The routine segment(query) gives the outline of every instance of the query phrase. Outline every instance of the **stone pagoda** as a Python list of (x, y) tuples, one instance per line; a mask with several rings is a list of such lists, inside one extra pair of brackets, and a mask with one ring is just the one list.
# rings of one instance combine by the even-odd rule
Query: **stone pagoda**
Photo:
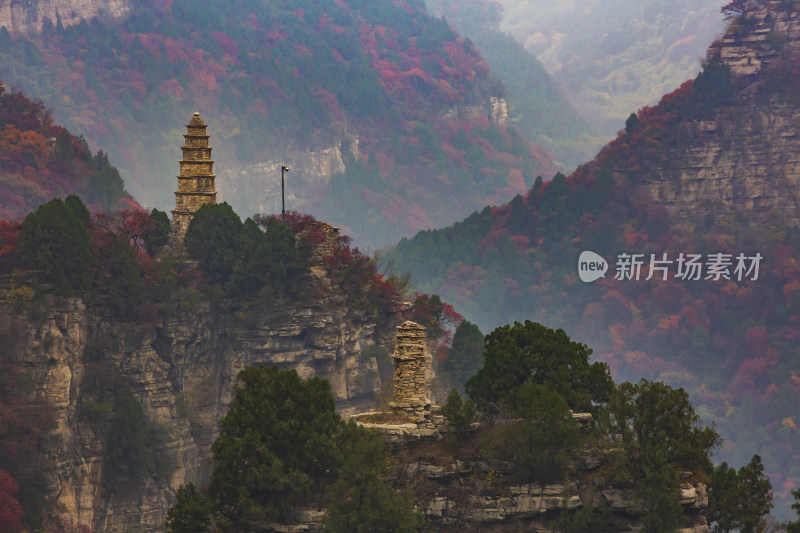
[(429, 396), (430, 384), (432, 377), (432, 358), (427, 347), (426, 334), (426, 328), (414, 322), (406, 321), (398, 329), (396, 348), (392, 357), (394, 364), (394, 374), (393, 383), (394, 401), (389, 404), (392, 408), (417, 418), (426, 418), (430, 415), (431, 404)]
[(180, 162), (180, 173), (178, 177), (178, 188), (175, 192), (176, 202), (175, 208), (172, 212), (172, 229), (174, 244), (177, 248), (182, 248), (185, 235), (189, 224), (195, 212), (203, 205), (216, 203), (215, 175), (213, 171), (212, 149), (209, 145), (209, 136), (206, 132), (207, 125), (196, 111), (187, 127), (187, 132)]

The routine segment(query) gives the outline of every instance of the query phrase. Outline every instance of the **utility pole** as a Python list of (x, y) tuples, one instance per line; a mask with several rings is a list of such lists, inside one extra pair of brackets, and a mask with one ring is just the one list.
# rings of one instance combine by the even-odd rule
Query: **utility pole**
[(285, 187), (284, 176), (285, 172), (290, 171), (290, 168), (282, 164), (281, 169), (281, 182), (282, 204), (282, 221), (285, 225)]

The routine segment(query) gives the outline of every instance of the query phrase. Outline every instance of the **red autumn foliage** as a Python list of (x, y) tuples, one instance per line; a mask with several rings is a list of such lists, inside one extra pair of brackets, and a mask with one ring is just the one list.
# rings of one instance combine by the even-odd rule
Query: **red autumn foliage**
[(23, 511), (19, 503), (14, 496), (18, 491), (18, 485), (10, 474), (4, 470), (0, 470), (0, 531), (7, 533), (16, 533), (24, 530), (22, 523)]

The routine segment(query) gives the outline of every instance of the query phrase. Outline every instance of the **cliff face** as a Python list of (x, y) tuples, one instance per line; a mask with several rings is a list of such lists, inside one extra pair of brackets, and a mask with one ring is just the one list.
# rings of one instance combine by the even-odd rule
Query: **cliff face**
[(729, 102), (716, 106), (712, 115), (707, 117), (683, 116), (672, 126), (675, 143), (663, 153), (660, 162), (643, 172), (635, 171), (636, 182), (645, 188), (657, 204), (662, 204), (679, 219), (740, 210), (757, 220), (770, 217), (777, 213), (792, 225), (800, 224), (800, 138), (797, 133), (800, 122), (800, 102), (785, 90), (774, 90), (779, 71), (795, 60), (800, 46), (800, 1), (769, 1), (762, 3), (730, 26), (724, 36), (709, 48), (708, 59), (730, 67), (733, 96)]
[[(576, 463), (566, 482), (550, 483), (533, 480), (526, 483), (515, 482), (513, 465), (504, 470), (493, 468), (474, 451), (482, 436), (479, 428), (458, 448), (442, 440), (442, 433), (448, 430), (442, 416), (434, 414), (431, 421), (420, 424), (365, 424), (376, 429), (394, 446), (398, 459), (398, 484), (416, 494), (417, 504), (436, 531), (514, 531), (551, 532), (561, 524), (559, 518), (564, 511), (607, 505), (610, 513), (604, 531), (628, 532), (641, 529), (641, 512), (631, 490), (614, 486), (607, 481), (610, 464), (608, 455), (596, 449), (587, 449)], [(682, 477), (680, 500), (683, 510), (680, 533), (709, 533), (709, 528), (703, 514), (709, 503), (705, 484), (695, 481), (688, 474)], [(590, 415), (580, 414), (575, 417), (585, 423), (591, 419)]]
[[(96, 532), (128, 530), (162, 532), (167, 510), (179, 485), (205, 481), (211, 445), (219, 433), (218, 422), (227, 410), (238, 371), (260, 363), (295, 367), (302, 377), (317, 375), (329, 380), (340, 410), (348, 411), (372, 403), (380, 383), (376, 359), (360, 355), (363, 347), (374, 345), (390, 347), (399, 318), (394, 312), (370, 313), (348, 306), (346, 295), (325, 289), (323, 281), (316, 292), (298, 301), (279, 301), (267, 315), (248, 314), (227, 304), (202, 302), (179, 309), (152, 324), (115, 321), (77, 298), (57, 300), (48, 296), (53, 311), (42, 324), (27, 323), (16, 317), (24, 340), (17, 361), (53, 406), (56, 426), (41, 454), (47, 489), (45, 495), (46, 513), (91, 525)], [(82, 414), (82, 404), (93, 398), (86, 392), (113, 388), (122, 383), (130, 387), (143, 405), (147, 419), (167, 426), (170, 434), (164, 450), (176, 460), (177, 468), (168, 481), (152, 478), (114, 489), (106, 483), (108, 429), (89, 423)], [(10, 310), (6, 308), (2, 320), (12, 320)]]
[(79, 23), (82, 19), (88, 21), (96, 17), (113, 18), (119, 18), (129, 14), (130, 8), (130, 0), (1, 0), (0, 5), (0, 26), (6, 27), (9, 32), (36, 32), (40, 30), (47, 19), (53, 24), (60, 18), (64, 27)]

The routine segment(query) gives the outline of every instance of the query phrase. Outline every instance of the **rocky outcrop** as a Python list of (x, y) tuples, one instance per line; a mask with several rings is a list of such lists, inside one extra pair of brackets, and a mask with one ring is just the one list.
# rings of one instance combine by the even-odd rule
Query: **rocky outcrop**
[(654, 158), (644, 162), (646, 169), (619, 168), (620, 172), (632, 177), (652, 198), (656, 204), (665, 206), (675, 218), (701, 220), (706, 216), (718, 216), (737, 211), (746, 212), (749, 219), (764, 220), (777, 216), (792, 225), (800, 225), (800, 103), (796, 97), (781, 90), (781, 83), (775, 79), (784, 67), (782, 63), (794, 61), (800, 48), (800, 2), (767, 0), (740, 19), (732, 23), (724, 36), (709, 48), (709, 61), (718, 61), (730, 67), (734, 94), (730, 101), (716, 105), (712, 113), (699, 116), (689, 113), (681, 114), (671, 126), (670, 143)]
[(748, 10), (744, 16), (733, 21), (723, 37), (710, 46), (711, 56), (721, 59), (723, 63), (729, 65), (733, 74), (740, 77), (756, 75), (780, 58), (791, 52), (800, 51), (800, 14), (797, 1), (777, 1), (771, 0), (756, 4)]
[[(258, 312), (238, 308), (235, 302), (183, 301), (161, 318), (151, 316), (150, 321), (122, 322), (104, 313), (102, 305), (87, 306), (80, 298), (59, 299), (47, 294), (52, 311), (41, 324), (27, 323), (17, 318), (24, 341), (17, 360), (52, 405), (56, 425), (41, 455), (46, 484), (45, 511), (91, 525), (96, 532), (124, 531), (163, 531), (167, 510), (179, 485), (207, 480), (211, 445), (219, 433), (218, 423), (231, 401), (238, 371), (262, 363), (294, 367), (302, 377), (317, 375), (329, 380), (340, 411), (362, 410), (373, 403), (380, 383), (376, 358), (362, 356), (362, 348), (373, 345), (393, 347), (395, 330), (400, 320), (395, 310), (369, 312), (349, 306), (347, 295), (318, 279), (306, 297), (277, 301), (271, 309)], [(162, 424), (170, 430), (164, 451), (176, 461), (177, 468), (167, 480), (154, 477), (123, 487), (106, 485), (108, 427), (91, 423), (83, 411), (98, 395), (112, 396), (119, 385), (129, 386), (141, 401), (148, 420)], [(11, 319), (12, 309), (0, 307), (0, 320)]]
[(83, 20), (88, 21), (96, 17), (111, 18), (120, 18), (127, 15), (131, 11), (130, 0), (0, 0), (0, 25), (12, 33), (23, 32), (39, 32), (47, 20), (55, 26), (59, 19), (64, 27), (76, 24)]
[[(477, 454), (466, 450), (475, 449), (474, 443), (458, 449), (441, 440), (448, 427), (441, 416), (435, 414), (430, 422), (395, 424), (363, 424), (380, 432), (395, 448), (398, 460), (397, 482), (402, 487), (413, 490), (417, 497), (417, 505), (437, 531), (513, 531), (552, 532), (562, 512), (606, 503), (611, 511), (609, 527), (618, 532), (636, 531), (641, 527), (639, 510), (630, 489), (616, 487), (605, 481), (609, 469), (608, 455), (596, 449), (585, 450), (568, 482), (554, 483), (532, 481), (523, 483), (515, 482), (513, 465), (504, 468), (493, 467)], [(684, 511), (680, 533), (709, 533), (709, 527), (702, 513), (709, 505), (704, 483), (695, 482), (687, 475), (681, 486), (680, 502)], [(585, 424), (591, 420), (591, 415), (577, 414), (576, 419)], [(479, 442), (481, 435), (475, 434), (470, 438)], [(480, 432), (480, 427), (475, 423), (472, 432)]]
[(498, 125), (502, 125), (506, 123), (508, 118), (508, 112), (506, 100), (500, 96), (492, 96), (479, 105), (461, 106), (453, 107), (447, 110), (443, 115), (447, 120), (467, 120), (482, 116), (487, 118)]

